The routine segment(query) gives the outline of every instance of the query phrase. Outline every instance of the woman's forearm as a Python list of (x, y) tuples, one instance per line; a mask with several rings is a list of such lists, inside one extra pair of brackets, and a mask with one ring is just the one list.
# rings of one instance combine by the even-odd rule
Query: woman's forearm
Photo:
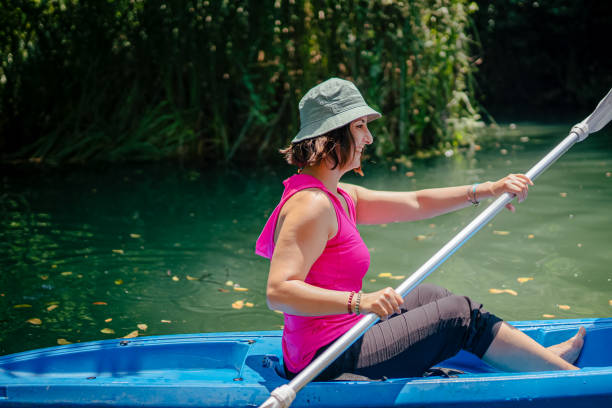
[(474, 190), (474, 185), (469, 185), (453, 187), (428, 189), (415, 192), (416, 199), (419, 208), (418, 215), (418, 219), (426, 219), (460, 209), (468, 206), (485, 198), (493, 196), (491, 188), (492, 182), (486, 182), (476, 185)]
[(272, 309), (295, 315), (306, 316), (314, 316), (340, 314), (344, 314), (348, 313), (348, 302), (350, 295), (350, 291), (344, 291), (330, 290), (314, 286), (300, 280), (287, 280), (273, 284), (268, 284), (267, 293), (267, 298), (268, 306)]

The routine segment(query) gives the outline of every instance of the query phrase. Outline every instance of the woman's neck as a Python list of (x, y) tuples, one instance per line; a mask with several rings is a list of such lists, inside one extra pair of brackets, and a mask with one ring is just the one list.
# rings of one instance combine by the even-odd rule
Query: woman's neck
[(316, 178), (323, 183), (326, 188), (331, 192), (336, 193), (338, 188), (339, 181), (343, 174), (338, 168), (332, 170), (327, 167), (325, 163), (321, 163), (321, 164), (304, 168), (301, 172), (301, 174), (306, 174)]

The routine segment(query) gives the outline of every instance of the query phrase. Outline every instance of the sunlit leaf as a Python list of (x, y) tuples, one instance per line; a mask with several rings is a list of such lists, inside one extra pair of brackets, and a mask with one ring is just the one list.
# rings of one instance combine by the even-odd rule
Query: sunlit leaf
[(244, 306), (245, 304), (245, 306), (250, 308), (254, 307), (254, 304), (250, 302), (245, 302)]
[(108, 334), (113, 334), (116, 332), (113, 329), (109, 328), (104, 328), (100, 330), (101, 333)]
[(506, 293), (515, 296), (519, 295), (518, 294), (517, 292), (511, 289), (501, 289), (491, 288), (490, 290), (489, 288), (489, 293), (493, 294), (497, 294)]
[(124, 336), (122, 337), (125, 338), (131, 338), (138, 337), (139, 333), (138, 330), (135, 330), (131, 332)]
[(245, 292), (249, 290), (248, 288), (238, 287), (233, 287), (234, 291), (243, 292)]
[(234, 282), (230, 280), (229, 280), (224, 284), (227, 286), (233, 286), (234, 284)]
[(164, 323), (168, 323), (166, 324), (172, 323), (171, 320), (165, 320), (163, 319), (159, 322)]
[(522, 284), (523, 283), (533, 280), (535, 279), (532, 277), (520, 277), (516, 279), (518, 280), (517, 281)]
[(130, 237), (136, 239), (141, 238), (141, 235), (140, 234), (130, 233)]
[(609, 301), (609, 305), (612, 306), (612, 299), (610, 300)]
[(12, 307), (16, 309), (23, 308), (30, 308), (33, 306), (29, 304), (17, 304), (19, 305), (15, 305)]
[(558, 304), (557, 307), (562, 310), (569, 310), (572, 308), (568, 305), (566, 305)]
[(29, 323), (35, 325), (41, 325), (42, 323), (41, 319), (37, 318), (31, 318), (26, 321)]
[(542, 317), (547, 318), (555, 318), (556, 316), (552, 314), (543, 314)]
[(505, 289), (504, 292), (509, 294), (513, 296), (517, 296), (518, 294), (517, 292), (511, 289)]
[(228, 293), (229, 291), (228, 289), (220, 288), (218, 288), (218, 291), (224, 293)]
[(405, 278), (405, 275), (393, 275), (389, 278), (396, 280), (401, 280)]
[(143, 323), (139, 324), (137, 324), (138, 329), (144, 331), (146, 331), (148, 329), (148, 325)]
[(49, 306), (45, 309), (48, 311), (51, 311), (57, 308), (59, 306), (55, 304), (53, 304)]
[(561, 191), (560, 196), (565, 198), (566, 196), (567, 198), (567, 193), (566, 192), (562, 192)]
[(414, 177), (415, 175), (416, 174), (412, 171), (409, 171), (405, 173), (405, 176), (408, 177)]
[(424, 235), (417, 235), (415, 238), (415, 240), (420, 241), (425, 240), (427, 237)]
[(432, 223), (430, 224), (429, 225), (430, 228), (435, 228), (436, 226), (437, 225)]
[(123, 249), (113, 249), (112, 251), (113, 253), (122, 254), (123, 256), (124, 252)]
[(195, 281), (200, 279), (193, 277), (189, 275), (186, 275), (186, 279), (190, 281)]
[(244, 301), (240, 300), (232, 303), (232, 308), (237, 309), (242, 309), (244, 306)]
[(177, 276), (172, 276), (172, 280), (174, 281), (178, 281), (181, 279)]
[(57, 344), (60, 345), (65, 345), (72, 344), (69, 340), (68, 342), (65, 338), (58, 338), (57, 340)]
[(106, 323), (107, 321), (107, 323), (112, 321), (114, 319), (110, 318), (108, 318), (104, 320)]
[(493, 234), (502, 236), (506, 236), (510, 234), (510, 232), (508, 231), (501, 231), (495, 230), (494, 229)]
[(122, 279), (118, 279), (113, 282), (117, 285), (122, 285), (124, 283)]
[(73, 274), (73, 272), (69, 271), (68, 271), (61, 272), (61, 275), (64, 276), (69, 276)]
[(40, 275), (39, 277), (43, 280), (48, 280), (49, 276), (50, 275)]
[(393, 275), (390, 273), (379, 273), (378, 277), (390, 277)]
[(531, 239), (535, 238), (535, 235), (534, 234), (530, 234), (526, 237), (529, 239)]
[(102, 301), (97, 301), (92, 303), (94, 305), (107, 305), (107, 303)]

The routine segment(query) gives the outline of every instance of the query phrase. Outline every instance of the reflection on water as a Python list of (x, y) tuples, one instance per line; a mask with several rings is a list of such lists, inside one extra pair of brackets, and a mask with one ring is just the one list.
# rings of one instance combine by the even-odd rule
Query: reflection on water
[[(56, 345), (59, 338), (74, 342), (123, 336), (138, 329), (136, 324), (148, 325), (141, 335), (199, 332), (279, 329), (283, 316), (268, 309), (265, 300), (267, 261), (252, 254), (255, 240), (282, 193), (281, 181), (292, 173), (290, 168), (198, 171), (181, 169), (169, 164), (57, 170), (50, 172), (8, 169), (2, 179), (0, 246), (0, 308), (0, 354)], [(482, 301), (488, 309), (507, 319), (540, 319), (544, 314), (562, 318), (611, 316), (612, 285), (609, 204), (612, 198), (612, 147), (608, 131), (596, 134), (575, 147), (537, 180), (526, 202), (517, 206), (517, 213), (503, 212), (427, 279)], [(471, 183), (501, 177), (510, 172), (524, 172), (565, 136), (570, 126), (543, 127), (520, 125), (516, 130), (489, 135), (477, 152), (403, 163), (365, 163), (366, 178), (350, 175), (344, 180), (377, 189), (403, 190)], [(399, 285), (400, 281), (378, 274), (409, 275), (482, 210), (482, 206), (419, 222), (359, 227), (372, 255), (372, 267), (365, 280), (364, 291)], [(489, 289), (510, 289), (509, 293), (490, 294)], [(231, 307), (236, 301), (243, 301), (239, 310)], [(114, 334), (101, 333), (101, 329), (112, 329)]]

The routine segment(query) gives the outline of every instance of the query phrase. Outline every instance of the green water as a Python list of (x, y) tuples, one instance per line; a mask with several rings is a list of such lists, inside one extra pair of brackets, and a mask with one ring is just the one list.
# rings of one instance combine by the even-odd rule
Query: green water
[[(282, 192), (281, 181), (292, 173), (290, 167), (268, 168), (193, 170), (174, 165), (111, 165), (103, 167), (80, 167), (51, 170), (3, 168), (0, 207), (0, 355), (57, 344), (59, 338), (74, 342), (120, 337), (139, 329), (139, 335), (280, 329), (283, 316), (268, 309), (265, 300), (267, 261), (252, 254), (255, 240)], [(573, 148), (536, 181), (527, 201), (517, 206), (517, 213), (502, 212), (426, 280), (482, 301), (488, 309), (508, 320), (542, 319), (544, 314), (565, 318), (612, 317), (612, 266), (610, 203), (612, 199), (612, 133), (607, 129)], [(502, 177), (509, 172), (524, 172), (565, 136), (570, 126), (531, 126), (523, 123), (516, 130), (488, 135), (478, 152), (414, 161), (412, 167), (371, 162), (365, 163), (366, 178), (350, 175), (345, 179), (371, 188), (399, 190), (463, 184)], [(381, 273), (406, 276), (413, 272), (483, 209), (483, 205), (421, 222), (359, 227), (372, 255), (372, 264), (363, 289), (367, 291), (400, 284), (399, 280), (377, 276)], [(511, 289), (518, 295), (489, 293), (489, 289)], [(236, 291), (227, 281), (249, 290)], [(534, 278), (520, 284), (516, 278)], [(231, 307), (241, 300), (243, 308)]]

